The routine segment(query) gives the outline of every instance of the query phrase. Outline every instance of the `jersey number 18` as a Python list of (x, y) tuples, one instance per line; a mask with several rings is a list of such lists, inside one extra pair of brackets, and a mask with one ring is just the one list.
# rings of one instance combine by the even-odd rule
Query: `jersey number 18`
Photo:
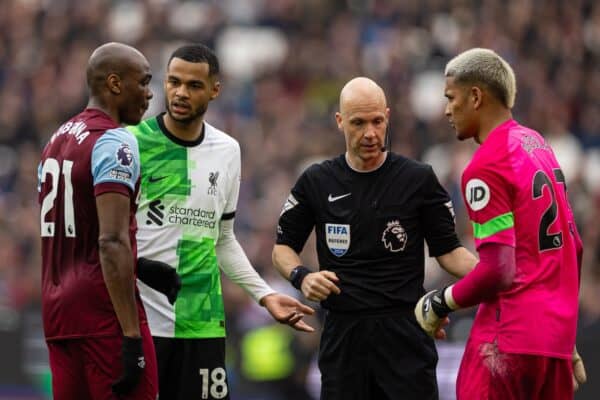
[[(225, 369), (221, 367), (217, 367), (211, 371), (209, 369), (201, 368), (199, 371), (199, 373), (202, 378), (202, 399), (207, 399), (209, 398), (208, 394), (210, 393), (211, 398), (217, 399), (221, 399), (227, 396), (228, 392), (228, 389), (226, 381), (226, 373)], [(211, 380), (212, 384), (208, 381)]]

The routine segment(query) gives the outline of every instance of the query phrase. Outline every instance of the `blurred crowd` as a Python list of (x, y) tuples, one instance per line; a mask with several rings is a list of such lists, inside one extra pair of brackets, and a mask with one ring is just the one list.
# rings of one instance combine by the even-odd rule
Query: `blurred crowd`
[[(600, 297), (600, 151), (600, 2), (589, 0), (327, 0), (85, 0), (0, 0), (0, 355), (0, 398), (37, 398), (27, 385), (47, 385), (46, 360), (40, 322), (40, 272), (39, 209), (37, 202), (37, 166), (41, 149), (58, 125), (86, 105), (85, 66), (92, 49), (107, 41), (121, 41), (139, 48), (150, 61), (154, 77), (152, 87), (155, 96), (147, 117), (164, 110), (162, 83), (166, 62), (173, 49), (186, 42), (203, 42), (216, 50), (222, 65), (222, 95), (210, 105), (206, 119), (239, 140), (242, 150), (242, 184), (236, 221), (236, 234), (259, 272), (277, 289), (293, 294), (291, 286), (276, 274), (270, 259), (280, 209), (299, 173), (309, 164), (344, 152), (344, 142), (333, 117), (342, 85), (352, 77), (363, 75), (373, 78), (385, 89), (391, 111), (392, 150), (431, 163), (452, 197), (457, 213), (457, 228), (466, 247), (473, 247), (460, 193), (460, 175), (476, 145), (457, 141), (444, 116), (443, 66), (460, 51), (474, 46), (493, 48), (510, 62), (517, 75), (518, 92), (514, 115), (517, 120), (541, 132), (554, 148), (565, 173), (570, 197), (585, 244), (578, 343), (591, 371), (599, 371)], [(298, 334), (275, 324), (244, 292), (224, 279), (232, 392), (235, 399), (311, 399), (318, 393), (319, 378), (314, 364), (319, 335)], [(472, 316), (471, 311), (456, 316), (445, 348), (441, 357), (441, 378), (450, 381)], [(426, 286), (439, 285), (450, 280), (433, 261), (428, 262)], [(307, 265), (318, 267), (311, 243), (302, 254)], [(596, 398), (593, 382), (577, 398)], [(319, 327), (319, 315), (309, 322)]]

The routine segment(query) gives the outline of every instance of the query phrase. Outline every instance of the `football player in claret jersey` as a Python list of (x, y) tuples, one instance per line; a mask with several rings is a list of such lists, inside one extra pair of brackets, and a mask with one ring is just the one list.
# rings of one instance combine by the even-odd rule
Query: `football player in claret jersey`
[(168, 62), (164, 84), (167, 112), (145, 120), (137, 126), (129, 127), (139, 142), (142, 172), (138, 214), (138, 255), (171, 264), (181, 277), (181, 291), (174, 305), (154, 288), (140, 282), (140, 292), (146, 309), (158, 360), (160, 398), (172, 400), (211, 399), (228, 399), (230, 395), (225, 366), (225, 317), (220, 277), (220, 267), (234, 283), (242, 287), (277, 320), (303, 331), (313, 331), (301, 318), (314, 310), (291, 297), (276, 293), (255, 271), (236, 238), (233, 229), (241, 176), (240, 148), (237, 141), (203, 119), (210, 101), (218, 97), (220, 87), (218, 59), (211, 49), (201, 44), (184, 46), (175, 50)]
[(552, 150), (539, 133), (520, 124), (512, 118), (511, 110), (515, 102), (516, 86), (514, 73), (506, 61), (489, 49), (471, 49), (455, 57), (446, 66), (446, 113), (460, 140), (473, 138), (480, 146), (462, 175), (462, 190), (480, 260), (476, 268), (464, 278), (452, 286), (426, 294), (418, 303), (415, 312), (422, 327), (431, 335), (440, 331), (440, 322), (451, 310), (480, 304), (463, 357), (457, 381), (457, 399), (462, 400), (496, 399), (507, 400), (562, 400), (573, 398), (573, 387), (585, 381), (583, 363), (575, 349), (575, 343), (582, 245), (568, 200), (566, 181)]
[(136, 258), (135, 219), (135, 202), (140, 166), (138, 148), (135, 137), (119, 125), (139, 122), (152, 96), (149, 86), (151, 76), (148, 60), (134, 48), (118, 43), (108, 43), (97, 48), (90, 57), (87, 69), (87, 82), (91, 97), (86, 109), (63, 124), (52, 136), (43, 151), (38, 171), (42, 252), (42, 299), (44, 332), (48, 344), (54, 400), (111, 399), (116, 395), (121, 399), (155, 400), (158, 391), (155, 354), (143, 307), (135, 286), (134, 267)]
[[(374, 81), (362, 76), (349, 81), (340, 92), (340, 110), (336, 114), (336, 123), (346, 142), (346, 152), (332, 159), (311, 166), (300, 176), (283, 207), (277, 229), (277, 242), (273, 250), (273, 264), (307, 299), (320, 302), (327, 312), (319, 349), (319, 366), (322, 377), (321, 400), (397, 400), (438, 400), (436, 376), (437, 353), (433, 341), (418, 327), (413, 314), (414, 305), (425, 292), (423, 286), (425, 253), (423, 244), (427, 241), (430, 256), (435, 257), (446, 270), (456, 276), (463, 276), (475, 266), (477, 259), (461, 245), (455, 233), (453, 211), (449, 196), (440, 184), (431, 167), (387, 150), (384, 145), (389, 113), (384, 92)], [(316, 233), (319, 267), (317, 272), (303, 265), (299, 256), (313, 227)]]

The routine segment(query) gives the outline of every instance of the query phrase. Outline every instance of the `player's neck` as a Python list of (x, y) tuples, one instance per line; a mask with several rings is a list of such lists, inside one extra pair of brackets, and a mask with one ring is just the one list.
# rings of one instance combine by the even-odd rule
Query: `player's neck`
[(95, 109), (103, 112), (106, 114), (114, 121), (119, 125), (122, 123), (120, 119), (119, 114), (116, 109), (111, 109), (111, 107), (106, 106), (96, 99), (90, 98), (86, 107), (86, 108), (91, 109)]
[(202, 135), (203, 129), (203, 119), (201, 117), (189, 122), (181, 122), (174, 120), (167, 112), (164, 116), (164, 123), (169, 132), (179, 139), (186, 141), (192, 142), (198, 139)]
[(482, 119), (480, 124), (479, 131), (475, 138), (477, 143), (482, 144), (489, 136), (489, 134), (499, 126), (512, 118), (512, 112), (508, 109), (502, 109), (493, 113), (488, 113), (488, 117)]

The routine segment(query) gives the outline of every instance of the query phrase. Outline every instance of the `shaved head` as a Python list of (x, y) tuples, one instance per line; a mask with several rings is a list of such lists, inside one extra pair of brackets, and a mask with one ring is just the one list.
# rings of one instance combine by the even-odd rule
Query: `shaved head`
[(384, 111), (387, 107), (387, 103), (384, 91), (379, 85), (369, 78), (363, 77), (358, 77), (349, 81), (343, 88), (340, 93), (340, 103), (339, 105), (341, 114), (346, 114), (348, 110), (367, 105), (374, 106)]
[(88, 107), (101, 109), (111, 116), (118, 124), (123, 123), (133, 125), (138, 123), (147, 109), (152, 95), (149, 84), (152, 77), (149, 63), (143, 54), (133, 47), (121, 43), (111, 42), (100, 46), (94, 50), (89, 59), (86, 74), (90, 95)]
[(143, 54), (133, 47), (121, 43), (111, 42), (96, 48), (88, 60), (88, 64), (86, 72), (87, 82), (91, 95), (93, 96), (98, 95), (107, 78), (110, 74), (115, 74), (122, 77), (134, 68), (149, 64)]
[(386, 158), (386, 153), (384, 143), (389, 115), (389, 110), (383, 89), (371, 79), (364, 77), (356, 77), (345, 84), (340, 93), (340, 111), (335, 114), (338, 129), (343, 132), (346, 143), (346, 157), (352, 168), (361, 171), (368, 171), (381, 165)]

